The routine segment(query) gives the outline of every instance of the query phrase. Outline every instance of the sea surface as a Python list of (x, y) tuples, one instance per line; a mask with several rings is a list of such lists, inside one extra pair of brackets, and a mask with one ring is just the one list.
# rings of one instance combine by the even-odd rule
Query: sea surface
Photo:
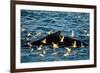
[(74, 34), (74, 38), (75, 38), (84, 42), (88, 44), (89, 45), (89, 27), (90, 23), (89, 25), (90, 14), (89, 13), (77, 12), (72, 12), (56, 11), (51, 11), (35, 10), (21, 10), (21, 50), (20, 48), (21, 56), (21, 63), (38, 62), (42, 62), (59, 61), (66, 61), (83, 60), (88, 60), (90, 58), (89, 54), (90, 54), (89, 52), (90, 50), (88, 45), (88, 47), (84, 48), (76, 48), (72, 49), (72, 51), (70, 55), (66, 56), (64, 56), (64, 54), (65, 48), (61, 48), (57, 49), (57, 54), (55, 55), (51, 53), (53, 53), (53, 49), (48, 46), (44, 46), (45, 48), (46, 54), (44, 56), (40, 56), (40, 53), (38, 49), (37, 48), (33, 48), (33, 52), (30, 52), (30, 48), (28, 47), (22, 47), (28, 43), (30, 43), (40, 39), (48, 35), (48, 32), (54, 32), (52, 33), (59, 31), (61, 31), (61, 34), (65, 36), (69, 36), (70, 37), (72, 33), (73, 30)]

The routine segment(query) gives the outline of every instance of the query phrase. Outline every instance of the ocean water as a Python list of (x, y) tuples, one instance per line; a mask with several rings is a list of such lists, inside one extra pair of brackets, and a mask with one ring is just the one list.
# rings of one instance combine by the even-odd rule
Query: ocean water
[[(54, 32), (61, 31), (61, 34), (65, 36), (69, 36), (70, 37), (73, 30), (74, 34), (74, 38), (75, 38), (84, 42), (88, 44), (89, 45), (89, 24), (90, 15), (89, 13), (75, 12), (71, 12), (55, 11), (49, 11), (33, 10), (21, 10), (21, 52), (20, 50), (21, 54), (21, 63), (35, 62), (39, 62), (43, 61), (41, 62), (56, 61), (65, 61), (82, 60), (88, 60), (89, 58), (89, 46), (87, 47), (85, 48), (72, 48), (72, 51), (70, 55), (66, 56), (64, 56), (64, 54), (65, 48), (58, 48), (57, 50), (57, 54), (55, 55), (51, 54), (53, 53), (53, 49), (48, 46), (43, 46), (46, 48), (44, 48), (46, 52), (46, 54), (42, 57), (41, 58), (40, 53), (38, 49), (37, 48), (33, 48), (33, 52), (31, 54), (30, 52), (30, 48), (28, 47), (22, 47), (25, 45), (29, 42), (30, 43), (40, 39), (48, 35), (47, 32), (51, 32), (50, 31)], [(39, 34), (39, 35), (37, 34), (38, 32)]]

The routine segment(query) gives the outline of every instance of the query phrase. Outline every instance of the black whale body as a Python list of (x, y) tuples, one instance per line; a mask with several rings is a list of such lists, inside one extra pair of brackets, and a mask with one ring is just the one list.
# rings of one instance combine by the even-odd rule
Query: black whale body
[[(33, 46), (38, 46), (43, 45), (44, 46), (48, 45), (52, 45), (52, 43), (58, 44), (59, 47), (69, 47), (73, 46), (75, 40), (76, 44), (76, 47), (75, 48), (81, 47), (81, 44), (83, 44), (83, 46), (87, 46), (89, 45), (81, 41), (74, 38), (68, 37), (64, 37), (64, 38), (63, 42), (60, 42), (60, 40), (61, 40), (59, 36), (61, 32), (59, 31), (57, 32), (56, 32), (45, 37), (39, 40), (35, 41), (30, 44)], [(45, 39), (46, 39), (46, 43), (41, 42)], [(23, 46), (26, 47), (28, 47), (28, 45)]]

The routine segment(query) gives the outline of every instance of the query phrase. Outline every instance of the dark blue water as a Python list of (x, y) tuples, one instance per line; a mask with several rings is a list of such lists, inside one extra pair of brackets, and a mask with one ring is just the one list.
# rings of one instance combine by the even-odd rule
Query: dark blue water
[[(21, 61), (22, 63), (33, 62), (38, 62), (45, 61), (43, 62), (52, 61), (64, 61), (81, 60), (85, 60), (89, 59), (89, 46), (85, 48), (76, 48), (72, 49), (72, 53), (69, 55), (65, 57), (66, 56), (63, 56), (65, 50), (66, 49), (62, 48), (57, 49), (57, 54), (55, 55), (52, 54), (53, 51), (52, 48), (48, 47), (49, 46), (44, 46), (46, 51), (46, 54), (42, 58), (39, 54), (39, 50), (36, 49), (38, 48), (32, 48), (34, 49), (33, 53), (30, 53), (30, 49), (27, 47), (23, 47), (23, 45), (27, 44), (29, 42), (31, 43), (32, 42), (40, 39), (48, 35), (47, 32), (52, 31), (52, 32), (61, 31), (61, 34), (65, 36), (70, 36), (72, 31), (74, 31), (74, 36), (75, 38), (84, 42), (88, 44), (89, 44), (89, 23), (90, 23), (89, 21), (90, 17), (89, 13), (73, 12), (68, 12), (52, 11), (30, 10), (21, 10)], [(37, 33), (42, 33), (39, 35), (37, 35)], [(30, 33), (31, 33), (31, 35), (27, 35)]]

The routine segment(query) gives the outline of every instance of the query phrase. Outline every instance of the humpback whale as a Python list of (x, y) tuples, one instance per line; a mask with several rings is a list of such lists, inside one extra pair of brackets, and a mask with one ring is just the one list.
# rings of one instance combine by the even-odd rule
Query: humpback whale
[[(53, 45), (53, 43), (60, 45), (58, 46), (61, 47), (73, 47), (77, 48), (83, 46), (87, 46), (89, 45), (81, 41), (71, 37), (66, 36), (66, 37), (60, 34), (62, 33), (59, 31), (57, 32), (50, 34), (43, 38), (38, 40), (31, 43), (31, 45), (36, 46), (44, 45), (42, 46), (49, 45)], [(25, 46), (28, 47), (28, 45)]]
[[(33, 42), (29, 44), (29, 43), (23, 47), (32, 47), (37, 46), (39, 50), (43, 49), (42, 50), (44, 49), (41, 47), (48, 45), (50, 45), (54, 50), (55, 52), (55, 49), (62, 47), (64, 47), (65, 49), (65, 47), (74, 48), (79, 48), (88, 46), (89, 45), (84, 42), (77, 39), (73, 37), (70, 37), (61, 35), (61, 31), (57, 31), (57, 32), (50, 34), (43, 38)], [(66, 48), (67, 50), (68, 51), (70, 49)], [(68, 52), (65, 53), (67, 54)]]

